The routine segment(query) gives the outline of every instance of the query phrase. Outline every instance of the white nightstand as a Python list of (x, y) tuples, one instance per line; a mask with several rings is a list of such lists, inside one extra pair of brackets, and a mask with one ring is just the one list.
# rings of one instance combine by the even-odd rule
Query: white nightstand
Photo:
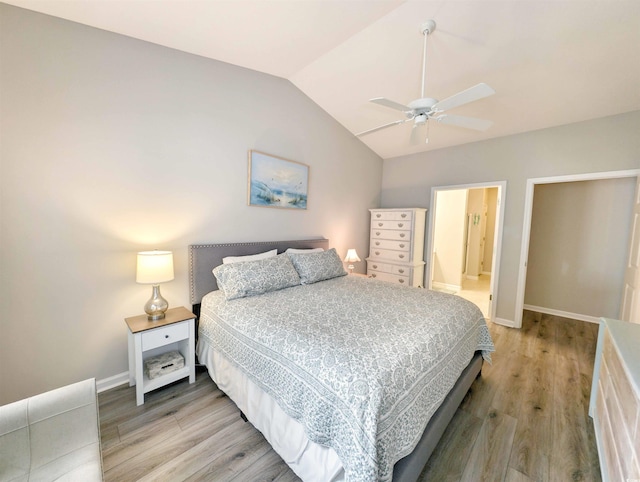
[[(157, 321), (149, 321), (146, 314), (124, 319), (128, 326), (129, 376), (130, 386), (136, 385), (136, 397), (137, 405), (144, 404), (144, 394), (178, 380), (188, 376), (190, 384), (195, 382), (195, 315), (183, 306), (167, 310), (165, 318)], [(144, 359), (174, 350), (178, 350), (184, 358), (184, 367), (153, 379), (149, 379), (144, 373)]]

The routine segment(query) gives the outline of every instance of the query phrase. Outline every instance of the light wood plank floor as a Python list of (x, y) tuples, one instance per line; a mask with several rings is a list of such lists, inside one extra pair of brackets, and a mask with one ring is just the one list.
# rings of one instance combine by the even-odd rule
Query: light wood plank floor
[[(495, 325), (489, 326), (498, 351), (493, 354), (493, 365), (484, 364), (482, 375), (474, 384), (448, 428), (421, 476), (420, 481), (488, 481), (492, 482), (569, 481), (600, 481), (600, 475), (592, 423), (587, 413), (598, 325), (546, 315), (525, 312), (522, 331)], [(148, 394), (144, 405), (137, 407), (135, 403), (135, 389), (124, 386), (101, 393), (99, 399), (105, 481), (163, 480), (254, 481), (294, 481), (299, 480), (273, 451), (258, 431), (240, 419), (238, 409), (214, 384), (205, 371), (199, 370), (196, 383), (190, 386), (186, 380)]]

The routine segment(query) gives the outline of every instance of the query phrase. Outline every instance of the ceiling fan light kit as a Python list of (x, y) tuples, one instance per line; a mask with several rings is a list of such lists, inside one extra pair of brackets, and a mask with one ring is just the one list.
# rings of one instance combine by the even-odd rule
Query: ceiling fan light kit
[[(391, 126), (405, 123), (410, 121), (414, 122), (414, 128), (427, 124), (431, 118), (439, 123), (482, 131), (486, 130), (493, 124), (491, 121), (456, 115), (450, 115), (445, 112), (456, 107), (493, 95), (495, 91), (485, 83), (480, 83), (445, 99), (441, 101), (430, 97), (425, 97), (426, 75), (427, 41), (428, 36), (436, 30), (436, 22), (431, 19), (421, 25), (420, 30), (424, 37), (421, 97), (410, 102), (406, 105), (381, 97), (370, 99), (370, 102), (390, 108), (405, 113), (406, 119), (399, 120), (357, 133), (356, 136), (363, 136)], [(416, 137), (412, 132), (412, 140)], [(428, 135), (426, 140), (428, 144)]]

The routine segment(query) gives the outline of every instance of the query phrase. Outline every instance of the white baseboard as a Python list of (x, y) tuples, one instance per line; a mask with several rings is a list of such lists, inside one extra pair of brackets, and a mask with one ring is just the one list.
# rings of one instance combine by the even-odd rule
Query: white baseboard
[(441, 282), (432, 281), (432, 288), (437, 289), (443, 289), (457, 292), (461, 290), (463, 288), (459, 285), (455, 285)]
[(548, 308), (524, 304), (523, 308), (526, 310), (533, 311), (541, 313), (546, 314), (582, 321), (599, 324), (601, 318), (592, 316), (569, 312)]
[(479, 280), (479, 276), (471, 275), (467, 275), (469, 274), (465, 275), (466, 277), (466, 279), (471, 280), (477, 280), (475, 281)]
[(505, 319), (496, 317), (493, 321), (494, 323), (513, 328), (515, 327), (515, 322), (512, 320)]
[(485, 275), (489, 275), (490, 276), (492, 274), (491, 271), (483, 271), (479, 274)]
[(103, 379), (96, 381), (97, 392), (100, 393), (109, 389), (125, 384), (129, 382), (129, 372), (124, 372), (119, 374)]

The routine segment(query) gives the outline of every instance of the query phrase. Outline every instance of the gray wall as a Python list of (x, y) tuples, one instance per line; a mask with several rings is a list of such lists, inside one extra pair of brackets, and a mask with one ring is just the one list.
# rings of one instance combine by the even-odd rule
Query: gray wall
[(522, 233), (526, 180), (532, 178), (640, 168), (640, 110), (630, 113), (449, 148), (391, 159), (384, 160), (381, 205), (386, 208), (415, 206), (429, 207), (431, 187), (507, 180), (504, 229), (498, 291), (497, 317), (512, 323), (515, 319), (515, 306)]
[(535, 185), (525, 297), (525, 305), (595, 317), (618, 318), (623, 286), (623, 275), (627, 265), (630, 222), (634, 205), (636, 178), (621, 178), (591, 181)]
[[(0, 404), (89, 377), (106, 378), (127, 371), (126, 327), (122, 318), (140, 314), (152, 288), (134, 283), (136, 251), (156, 248), (174, 250), (176, 279), (161, 288), (171, 306), (188, 305), (187, 246), (192, 243), (287, 239), (326, 236), (342, 256), (350, 246), (367, 253), (369, 208), (379, 206), (382, 160), (292, 85), (289, 81), (9, 6), (0, 3), (1, 76), (0, 81), (0, 207), (1, 211), (0, 252)], [(303, 211), (247, 207), (247, 150), (256, 149), (310, 165), (309, 210)]]

